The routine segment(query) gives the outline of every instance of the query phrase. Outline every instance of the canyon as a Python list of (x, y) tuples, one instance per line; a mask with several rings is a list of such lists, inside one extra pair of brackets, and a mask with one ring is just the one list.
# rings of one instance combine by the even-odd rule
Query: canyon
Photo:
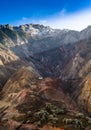
[(79, 32), (77, 31), (65, 29), (63, 30), (57, 29), (53, 29), (48, 26), (38, 25), (40, 24), (27, 24), (14, 27), (8, 24), (6, 25), (0, 25), (0, 124), (1, 130), (87, 130), (91, 129), (91, 26), (89, 26), (85, 29)]

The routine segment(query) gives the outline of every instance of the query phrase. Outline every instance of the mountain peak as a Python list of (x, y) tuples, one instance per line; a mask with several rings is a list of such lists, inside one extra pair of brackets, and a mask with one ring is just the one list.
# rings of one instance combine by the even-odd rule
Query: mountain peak
[(0, 25), (0, 29), (4, 29), (5, 28), (13, 30), (13, 26), (9, 24), (5, 24), (7, 25)]

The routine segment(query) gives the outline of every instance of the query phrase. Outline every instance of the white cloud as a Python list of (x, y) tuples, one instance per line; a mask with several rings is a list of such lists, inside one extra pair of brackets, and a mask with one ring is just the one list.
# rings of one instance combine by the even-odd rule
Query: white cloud
[(79, 30), (79, 31), (85, 28), (90, 25), (91, 25), (91, 9), (87, 9), (87, 10), (80, 11), (72, 14), (67, 15), (67, 14), (63, 16), (65, 17), (57, 16), (55, 18), (47, 20), (49, 22), (46, 24), (54, 28), (58, 28), (62, 29), (67, 28), (68, 29)]
[(32, 19), (24, 17), (19, 21), (18, 20), (15, 24), (17, 25), (29, 23), (34, 23), (41, 24), (49, 26), (53, 28), (63, 29), (65, 28), (75, 30), (79, 30), (79, 31), (85, 28), (90, 25), (91, 25), (91, 9), (87, 9), (80, 11), (77, 12), (72, 14), (67, 14), (67, 12), (65, 8), (64, 7), (61, 11), (56, 14), (55, 14), (52, 16), (48, 18), (44, 19)]

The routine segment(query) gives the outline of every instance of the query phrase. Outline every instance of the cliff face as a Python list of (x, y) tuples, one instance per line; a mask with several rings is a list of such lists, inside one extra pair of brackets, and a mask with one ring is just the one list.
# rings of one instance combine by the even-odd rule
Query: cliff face
[(84, 110), (91, 115), (91, 75), (90, 75), (88, 76), (87, 76), (84, 82), (83, 87), (80, 94), (78, 98), (79, 104), (83, 110)]
[(74, 56), (73, 56), (71, 60), (70, 58), (70, 63), (69, 61), (67, 65), (64, 70), (65, 72), (69, 66), (68, 74), (69, 72), (68, 76), (70, 77), (74, 77), (72, 78), (76, 77), (80, 77), (84, 78), (90, 73), (91, 69), (91, 39), (86, 39), (88, 40), (84, 40), (77, 43), (75, 47), (76, 48), (76, 52)]

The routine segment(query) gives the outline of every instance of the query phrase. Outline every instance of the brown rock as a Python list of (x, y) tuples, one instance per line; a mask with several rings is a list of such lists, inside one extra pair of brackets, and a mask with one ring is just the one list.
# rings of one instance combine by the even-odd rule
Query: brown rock
[(48, 125), (44, 126), (41, 130), (66, 130), (64, 128), (54, 127), (50, 125)]
[(82, 108), (90, 114), (91, 114), (91, 75), (87, 76), (87, 77), (83, 86), (81, 93), (79, 97), (79, 105), (83, 107)]
[(11, 120), (7, 122), (7, 130), (16, 130), (16, 128), (21, 124), (15, 121)]
[(31, 124), (29, 125), (22, 125), (22, 127), (18, 130), (39, 130), (37, 129), (36, 128), (34, 125)]

